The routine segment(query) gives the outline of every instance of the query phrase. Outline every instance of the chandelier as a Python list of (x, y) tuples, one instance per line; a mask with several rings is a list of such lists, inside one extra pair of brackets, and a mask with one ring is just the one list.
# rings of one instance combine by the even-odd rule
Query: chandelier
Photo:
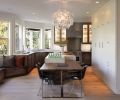
[(65, 28), (65, 29), (70, 27), (73, 23), (73, 17), (71, 13), (65, 9), (63, 9), (56, 11), (53, 15), (54, 21), (54, 25), (60, 28)]

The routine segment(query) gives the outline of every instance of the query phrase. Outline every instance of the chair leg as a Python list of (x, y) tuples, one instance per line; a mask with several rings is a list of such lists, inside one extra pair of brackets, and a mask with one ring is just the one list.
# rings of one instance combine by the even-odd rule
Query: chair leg
[(71, 86), (70, 93), (71, 93), (74, 88), (74, 80), (72, 80), (72, 88)]
[(80, 90), (81, 96), (82, 98), (82, 94), (83, 90), (81, 89), (83, 89), (82, 84), (82, 78), (80, 81)]
[[(83, 96), (84, 92), (83, 85), (82, 78), (80, 81), (79, 79), (80, 85), (79, 89), (80, 87), (80, 97), (83, 97), (84, 95)], [(75, 83), (73, 82), (76, 80), (73, 80), (72, 85), (72, 89), (71, 87), (70, 94), (74, 88)]]
[[(43, 82), (45, 81), (46, 83), (46, 78), (44, 81), (42, 78), (42, 82), (38, 92), (37, 96), (40, 96), (40, 90), (42, 93), (42, 98), (43, 96), (43, 89), (44, 91), (43, 86), (44, 86)], [(49, 86), (50, 84), (51, 88), (53, 84), (52, 80), (47, 80)]]
[(41, 83), (42, 89), (42, 98), (43, 96), (43, 78), (42, 81), (42, 85)]
[(84, 97), (84, 90), (83, 85), (83, 81), (82, 80), (84, 79), (79, 80), (80, 82), (80, 87), (81, 97)]
[(37, 96), (41, 96), (40, 95), (41, 86), (40, 86)]
[(42, 82), (38, 92), (37, 96), (40, 96), (40, 92), (42, 89), (42, 95), (43, 93), (43, 79)]

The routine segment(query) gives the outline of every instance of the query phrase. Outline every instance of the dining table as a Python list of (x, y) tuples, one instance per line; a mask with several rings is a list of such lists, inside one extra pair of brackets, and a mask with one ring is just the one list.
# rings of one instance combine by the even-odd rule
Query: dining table
[[(60, 72), (60, 90), (61, 88), (60, 92), (61, 90), (60, 94), (60, 98), (68, 98), (65, 96), (64, 95), (63, 89), (64, 91), (63, 84), (63, 73), (66, 71), (80, 71), (82, 68), (82, 66), (80, 65), (81, 64), (76, 61), (72, 59), (68, 59), (68, 57), (65, 57), (65, 63), (44, 63), (40, 69), (38, 70), (43, 71), (49, 71), (47, 72), (51, 71), (56, 72), (56, 71)], [(42, 97), (45, 98), (50, 98), (48, 97), (43, 96), (43, 79), (42, 81)], [(80, 91), (82, 96), (82, 80), (79, 81), (81, 81), (80, 84), (81, 82), (80, 86), (81, 84), (81, 88)], [(53, 98), (55, 97), (53, 96), (52, 96)], [(81, 95), (80, 97), (82, 97)], [(71, 96), (70, 97), (71, 99)]]

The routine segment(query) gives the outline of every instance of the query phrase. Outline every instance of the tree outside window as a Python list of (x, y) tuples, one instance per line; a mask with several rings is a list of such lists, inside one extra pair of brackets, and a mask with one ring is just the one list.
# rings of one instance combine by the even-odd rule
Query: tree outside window
[(30, 32), (27, 28), (25, 31), (25, 45), (27, 49), (30, 48)]
[(50, 48), (51, 44), (51, 29), (46, 29), (45, 32), (45, 48), (48, 49)]
[(26, 28), (25, 39), (25, 45), (27, 49), (39, 49), (40, 47), (40, 41), (41, 43), (40, 36), (40, 29), (34, 29)]
[(0, 54), (7, 54), (8, 52), (8, 41), (9, 27), (9, 22), (5, 21), (0, 21)]
[(33, 48), (39, 48), (39, 40), (40, 42), (39, 37), (40, 37), (39, 34), (40, 36), (40, 31), (33, 31)]
[(16, 43), (15, 48), (16, 50), (20, 50), (20, 24), (19, 26), (16, 22), (15, 29), (15, 42), (16, 40), (15, 45)]

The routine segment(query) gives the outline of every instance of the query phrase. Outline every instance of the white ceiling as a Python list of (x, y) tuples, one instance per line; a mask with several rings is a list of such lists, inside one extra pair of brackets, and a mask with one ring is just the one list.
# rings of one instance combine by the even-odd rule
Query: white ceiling
[[(109, 1), (110, 0), (0, 0), (0, 10), (3, 11), (13, 13), (19, 16), (23, 19), (29, 21), (42, 22), (49, 23), (53, 21), (52, 16), (53, 13), (59, 9), (62, 8), (66, 7), (66, 9), (70, 11), (73, 15), (74, 17), (74, 21), (80, 21), (82, 17), (83, 18), (90, 18), (92, 13), (97, 9), (102, 6), (105, 2)], [(96, 4), (96, 1), (98, 1), (101, 3), (97, 4)]]

